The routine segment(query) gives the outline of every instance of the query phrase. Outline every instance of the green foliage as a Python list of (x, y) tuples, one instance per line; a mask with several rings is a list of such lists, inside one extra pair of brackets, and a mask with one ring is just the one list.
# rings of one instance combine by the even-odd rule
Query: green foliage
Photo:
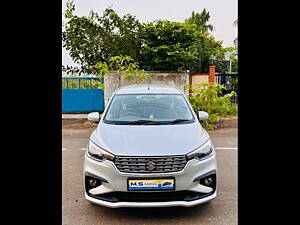
[(225, 48), (220, 48), (216, 56), (216, 59), (210, 61), (210, 65), (215, 65), (216, 67), (216, 71), (219, 72), (224, 73), (228, 73), (229, 71), (229, 64), (231, 60), (231, 72), (235, 73), (238, 72), (238, 62), (237, 51), (236, 47), (229, 47)]
[(98, 78), (97, 82), (94, 87), (98, 87), (99, 88), (104, 89), (104, 85), (102, 81), (102, 78), (103, 80), (105, 74), (110, 74), (109, 66), (105, 63), (100, 62), (95, 65), (97, 66), (95, 66), (98, 71)]
[(209, 24), (207, 24), (210, 18), (209, 12), (207, 12), (205, 7), (201, 13), (195, 13), (193, 10), (191, 17), (188, 18), (184, 21), (187, 23), (192, 24), (196, 24), (198, 30), (203, 33), (208, 33), (208, 31), (213, 31), (213, 25)]
[(139, 68), (139, 63), (134, 61), (130, 56), (115, 56), (110, 59), (110, 67), (111, 69), (116, 71), (118, 75), (123, 75), (125, 76), (125, 80), (131, 81), (133, 80), (136, 75), (137, 77), (137, 81), (139, 82), (143, 82), (145, 79), (146, 78), (150, 76), (149, 74)]
[(237, 58), (238, 54), (237, 49), (236, 47), (228, 47), (223, 49), (224, 53), (228, 56), (229, 60), (231, 60), (232, 64), (231, 68), (231, 72), (238, 72), (238, 56)]
[(98, 78), (101, 80), (103, 79), (105, 74), (110, 74), (110, 71), (108, 65), (105, 63), (100, 62), (98, 63), (97, 63), (95, 67), (99, 70), (98, 74)]
[[(208, 11), (204, 8), (201, 13), (195, 13), (193, 10), (191, 17), (187, 18), (184, 22), (188, 24), (192, 24), (196, 25), (197, 30), (203, 34), (204, 38), (200, 39), (195, 47), (197, 51), (197, 56), (198, 60), (194, 63), (193, 64), (190, 69), (191, 72), (200, 72), (207, 73), (208, 69), (211, 64), (210, 58), (213, 56), (217, 59), (220, 60), (220, 59), (224, 59), (224, 48), (222, 48), (222, 41), (216, 41), (213, 36), (210, 35), (210, 32), (214, 29), (213, 25), (209, 24), (208, 24), (210, 17), (210, 15)], [(221, 68), (223, 68), (223, 64)]]
[[(127, 14), (122, 17), (117, 14), (112, 8), (106, 8), (101, 16), (91, 10), (89, 16), (78, 16), (74, 14), (75, 6), (72, 1), (67, 1), (66, 6), (65, 17), (67, 21), (64, 26), (62, 35), (63, 45), (69, 53), (74, 62), (81, 68), (65, 67), (63, 69), (68, 72), (78, 72), (97, 73), (100, 71), (96, 67), (98, 62), (109, 64), (111, 63), (110, 59), (115, 56), (129, 56), (136, 61), (140, 63), (140, 68), (146, 70), (181, 71), (188, 70), (191, 72), (208, 72), (209, 62), (210, 57), (214, 55), (218, 58), (223, 57), (222, 41), (216, 41), (214, 37), (210, 35), (209, 31), (213, 29), (212, 25), (208, 24), (210, 16), (208, 12), (204, 9), (200, 14), (193, 12), (191, 17), (186, 19), (185, 23), (174, 22), (162, 20), (148, 23), (140, 23), (134, 16)], [(134, 71), (136, 64), (129, 64)], [(131, 73), (128, 73), (127, 79), (132, 79)]]
[(138, 20), (133, 16), (128, 14), (121, 17), (112, 9), (108, 8), (103, 12), (103, 16), (99, 16), (96, 12), (91, 11), (89, 16), (85, 17), (86, 16), (79, 17), (74, 15), (75, 5), (71, 0), (66, 3), (67, 9), (65, 13), (65, 16), (68, 20), (65, 25), (62, 35), (63, 45), (69, 53), (74, 62), (80, 65), (80, 72), (94, 73), (98, 71), (95, 65), (99, 62), (109, 63), (110, 58), (116, 55), (128, 55), (137, 60), (139, 60), (140, 50), (141, 46), (138, 34), (139, 34), (140, 24)]
[(198, 60), (193, 66), (190, 70), (193, 72), (199, 72), (208, 73), (208, 71), (210, 63), (210, 59), (212, 55), (216, 56), (217, 59), (223, 58), (224, 54), (222, 45), (222, 41), (216, 41), (214, 37), (212, 36), (205, 36), (199, 43), (197, 47), (198, 55), (197, 54)]
[(197, 60), (196, 52), (194, 47), (198, 39), (198, 35), (201, 35), (197, 31), (195, 26), (183, 23), (159, 20), (154, 22), (150, 22), (143, 25), (140, 36), (143, 44), (141, 55), (141, 65), (144, 69), (148, 70), (177, 71), (185, 70), (189, 69), (189, 65), (191, 61)]
[(146, 70), (178, 71), (189, 70), (192, 72), (207, 72), (209, 64), (209, 57), (214, 54), (216, 54), (221, 48), (222, 42), (214, 40), (214, 37), (210, 36), (199, 31), (195, 24), (174, 22), (163, 20), (159, 20), (143, 24), (140, 37), (143, 45), (141, 52), (141, 66)]
[(220, 96), (222, 92), (225, 88), (224, 86), (216, 83), (204, 82), (203, 83), (190, 86), (186, 86), (191, 90), (192, 94), (189, 98), (189, 100), (195, 112), (202, 111), (206, 111), (209, 115), (209, 119), (202, 122), (203, 126), (208, 129), (212, 129), (218, 122), (223, 122), (222, 118), (230, 116), (234, 116), (237, 115), (237, 104), (231, 105), (231, 97), (237, 94), (233, 91), (225, 96)]
[(119, 83), (122, 75), (123, 76), (125, 77), (125, 80), (130, 81), (134, 80), (135, 76), (137, 78), (137, 82), (144, 82), (145, 78), (149, 77), (150, 75), (143, 70), (139, 69), (139, 64), (133, 60), (134, 59), (129, 56), (114, 56), (109, 59), (109, 65), (105, 62), (98, 62), (95, 67), (97, 70), (99, 80), (95, 83), (93, 87), (96, 88), (100, 88), (104, 89), (104, 84), (102, 83), (102, 79), (103, 79), (105, 74), (110, 74), (110, 70), (116, 71), (116, 72), (119, 76)]
[(67, 9), (65, 13), (65, 18), (71, 18), (73, 17), (73, 13), (75, 10), (75, 6), (74, 1), (70, 0), (71, 1), (67, 1), (66, 5)]

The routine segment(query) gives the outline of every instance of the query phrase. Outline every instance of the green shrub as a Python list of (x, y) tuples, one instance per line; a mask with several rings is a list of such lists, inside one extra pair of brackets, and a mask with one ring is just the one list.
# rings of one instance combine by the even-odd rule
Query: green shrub
[(200, 123), (207, 129), (212, 129), (219, 123), (223, 123), (225, 117), (236, 116), (238, 111), (237, 108), (237, 104), (231, 104), (231, 97), (237, 94), (233, 90), (231, 93), (221, 96), (223, 90), (227, 90), (224, 86), (217, 83), (203, 82), (203, 83), (190, 86), (186, 86), (191, 90), (192, 95), (189, 96), (189, 100), (195, 112), (198, 113), (198, 111), (206, 111), (209, 115), (209, 119)]

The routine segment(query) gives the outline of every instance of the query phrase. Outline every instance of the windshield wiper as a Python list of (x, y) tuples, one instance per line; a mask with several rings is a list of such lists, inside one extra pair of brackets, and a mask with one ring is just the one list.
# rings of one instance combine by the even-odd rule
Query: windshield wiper
[(177, 119), (172, 121), (169, 123), (174, 124), (182, 122), (190, 121), (192, 120), (184, 119)]
[(175, 119), (177, 120), (169, 121), (161, 121), (145, 120), (128, 121), (119, 121), (113, 124), (120, 125), (153, 125), (170, 124), (175, 124), (183, 122), (191, 121), (193, 120), (181, 119)]
[(161, 123), (156, 121), (150, 120), (139, 120), (135, 121), (131, 121), (125, 124), (136, 125), (152, 124), (159, 124)]

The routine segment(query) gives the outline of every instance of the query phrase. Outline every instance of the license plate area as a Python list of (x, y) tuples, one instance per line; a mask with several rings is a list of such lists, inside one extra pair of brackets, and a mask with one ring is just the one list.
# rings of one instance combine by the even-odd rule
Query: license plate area
[(161, 177), (159, 178), (128, 178), (127, 183), (128, 191), (156, 191), (171, 190), (175, 190), (175, 178), (173, 177)]

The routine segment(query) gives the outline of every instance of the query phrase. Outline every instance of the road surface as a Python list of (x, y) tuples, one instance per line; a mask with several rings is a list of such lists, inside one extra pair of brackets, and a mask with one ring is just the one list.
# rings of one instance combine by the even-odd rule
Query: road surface
[(123, 208), (113, 209), (91, 204), (85, 200), (84, 196), (82, 176), (84, 153), (88, 139), (94, 128), (86, 129), (67, 129), (63, 130), (63, 149), (62, 147), (63, 156), (63, 225), (100, 225), (104, 224), (137, 225), (149, 224), (154, 225), (172, 225), (176, 224), (185, 225), (194, 225), (198, 224), (205, 225), (237, 225), (237, 128), (225, 128), (209, 132), (216, 148), (218, 167), (218, 193), (217, 197), (209, 203), (189, 208), (178, 207), (170, 208)]

